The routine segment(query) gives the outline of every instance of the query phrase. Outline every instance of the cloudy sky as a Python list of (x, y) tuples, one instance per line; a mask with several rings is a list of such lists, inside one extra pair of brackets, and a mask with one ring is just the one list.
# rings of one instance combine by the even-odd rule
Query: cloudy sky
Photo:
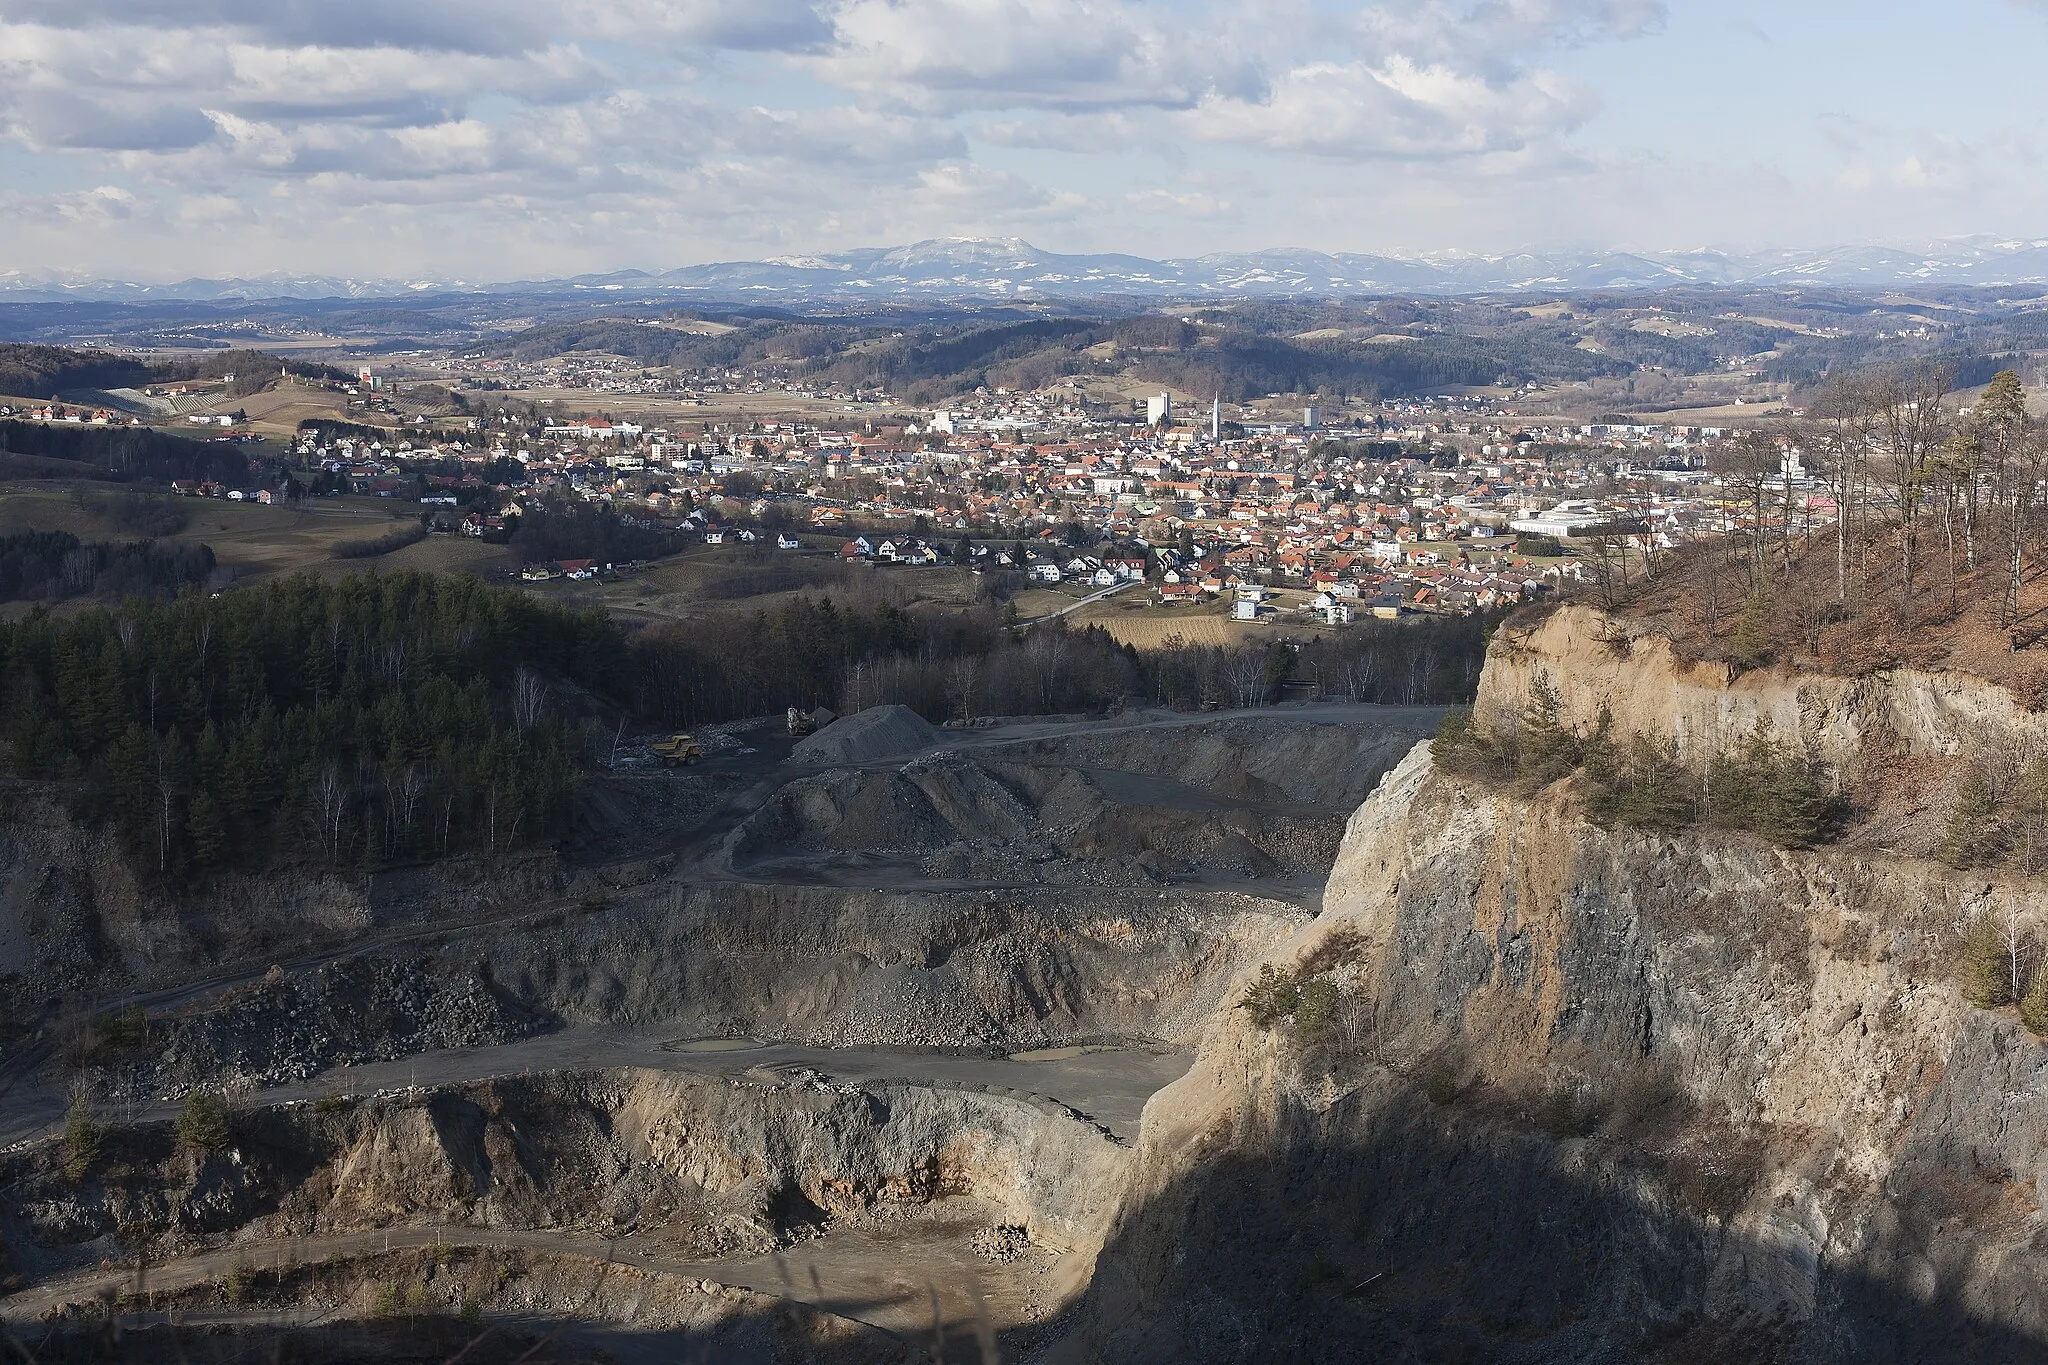
[(143, 280), (261, 272), (507, 278), (793, 254), (949, 235), (1020, 236), (1048, 249), (1174, 255), (1286, 245), (1353, 251), (1495, 251), (1530, 247), (1739, 248), (1918, 242), (1953, 235), (2048, 236), (2046, 0), (1124, 0), (0, 0), (0, 270), (82, 270)]

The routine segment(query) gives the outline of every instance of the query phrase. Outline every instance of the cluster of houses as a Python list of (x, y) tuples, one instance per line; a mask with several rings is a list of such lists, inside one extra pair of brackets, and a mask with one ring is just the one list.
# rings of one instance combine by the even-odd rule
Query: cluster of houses
[(1664, 548), (1726, 524), (1728, 509), (1702, 460), (1720, 429), (1519, 419), (1500, 401), (1447, 396), (1281, 416), (1246, 404), (1226, 431), (1213, 411), (1181, 425), (1136, 423), (1058, 387), (1030, 394), (979, 394), (925, 420), (851, 430), (785, 419), (685, 430), (595, 417), (527, 424), (502, 415), (465, 440), (301, 441), (300, 457), (352, 491), (466, 508), (462, 532), (490, 537), (533, 496), (585, 498), (650, 524), (687, 529), (710, 543), (756, 535), (738, 527), (806, 525), (814, 532), (843, 532), (844, 559), (909, 566), (950, 561), (956, 537), (978, 537), (973, 566), (1016, 570), (1035, 582), (1103, 586), (1148, 579), (1161, 602), (1226, 601), (1232, 613), (1271, 609), (1251, 588), (1296, 590), (1325, 619), (1339, 623), (1356, 613), (1482, 610), (1536, 597), (1585, 572), (1572, 542), (1592, 530), (1625, 535), (1636, 550)]
[(283, 489), (266, 487), (249, 490), (231, 486), (217, 481), (175, 480), (171, 486), (173, 492), (182, 496), (216, 498), (237, 502), (245, 501), (265, 505), (282, 505), (288, 496)]
[(0, 418), (49, 423), (69, 423), (99, 426), (122, 425), (142, 425), (140, 419), (103, 407), (73, 406), (57, 403), (18, 408), (10, 404), (0, 403)]

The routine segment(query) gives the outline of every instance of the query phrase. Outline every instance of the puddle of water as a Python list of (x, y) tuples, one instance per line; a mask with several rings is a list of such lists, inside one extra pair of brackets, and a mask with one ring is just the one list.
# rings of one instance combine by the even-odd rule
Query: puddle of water
[(733, 1052), (758, 1049), (764, 1045), (758, 1041), (748, 1038), (708, 1038), (706, 1039), (676, 1040), (662, 1044), (663, 1050), (682, 1053), (714, 1053)]
[(1112, 1045), (1075, 1045), (1027, 1051), (1010, 1054), (1008, 1059), (1017, 1062), (1036, 1062), (1064, 1060), (1083, 1055), (1120, 1050)]

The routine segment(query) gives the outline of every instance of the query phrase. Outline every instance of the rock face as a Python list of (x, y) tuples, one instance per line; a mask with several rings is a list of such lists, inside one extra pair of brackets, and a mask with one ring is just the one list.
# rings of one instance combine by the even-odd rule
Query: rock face
[[(1257, 1023), (1246, 1008), (1218, 1012), (1192, 1071), (1148, 1104), (1135, 1171), (1080, 1317), (1054, 1358), (1115, 1361), (1469, 1359), (1584, 1361), (2025, 1359), (2047, 1353), (2048, 1052), (2010, 1014), (1969, 1007), (1954, 962), (1960, 929), (1984, 911), (2039, 929), (2027, 879), (1953, 870), (1863, 843), (1793, 854), (1742, 836), (1696, 830), (1675, 838), (1597, 829), (1581, 819), (1569, 782), (1529, 794), (1436, 773), (1419, 745), (1352, 817), (1319, 915), (1267, 961), (1338, 991), (1329, 1023)], [(1583, 724), (1605, 704), (1625, 728), (1710, 746), (1768, 716), (1840, 767), (1873, 763), (1879, 750), (1926, 759), (2034, 732), (2040, 722), (1996, 690), (1924, 674), (1864, 680), (1709, 676), (1597, 614), (1567, 608), (1532, 633), (1503, 633), (1489, 659), (1481, 706), (1516, 707), (1540, 669)]]
[(943, 894), (713, 884), (634, 899), (553, 925), (478, 932), (463, 944), (496, 983), (518, 999), (567, 1019), (831, 1045), (1000, 1046), (1016, 1050), (1116, 1038), (1187, 1040), (1217, 1008), (1239, 963), (1285, 937), (1309, 917), (1295, 905), (1246, 894), (1173, 890), (1093, 890), (1085, 898), (1055, 889)]
[(1742, 740), (1760, 725), (1779, 740), (1797, 745), (1849, 781), (1910, 776), (1920, 785), (1940, 787), (1959, 762), (1994, 756), (2048, 752), (2048, 711), (2030, 710), (2004, 688), (1970, 675), (1903, 669), (1857, 678), (1811, 674), (1780, 666), (1733, 675), (1724, 662), (1689, 662), (1675, 656), (1667, 640), (1638, 623), (1581, 606), (1564, 606), (1530, 629), (1503, 628), (1488, 658), (1474, 712), (1482, 720), (1520, 710), (1540, 675), (1558, 686), (1564, 716), (1583, 730), (1593, 727), (1605, 707), (1621, 734), (1637, 732), (1672, 740), (1685, 761), (1698, 763)]
[(333, 1104), (281, 1106), (236, 1114), (231, 1145), (205, 1154), (181, 1146), (165, 1124), (111, 1130), (89, 1167), (67, 1173), (64, 1151), (48, 1144), (9, 1156), (0, 1222), (20, 1259), (54, 1270), (105, 1255), (115, 1234), (165, 1257), (216, 1244), (225, 1235), (262, 1239), (413, 1225), (541, 1229), (608, 1237), (632, 1231), (694, 1257), (758, 1254), (822, 1226), (869, 1223), (947, 1201), (972, 1203), (979, 1216), (1037, 1246), (1092, 1246), (1116, 1197), (1131, 1152), (1090, 1122), (1035, 1097), (901, 1084), (838, 1085), (807, 1074), (770, 1073), (743, 1079), (623, 1070), (492, 1081)]
[(563, 876), (559, 858), (544, 850), (510, 856), (493, 865), (463, 858), (366, 876), (293, 869), (292, 874), (223, 873), (197, 892), (153, 888), (138, 881), (111, 829), (72, 817), (62, 791), (47, 784), (0, 779), (0, 1020), (32, 1020), (62, 995), (101, 998), (142, 987), (189, 981), (237, 963), (257, 966), (359, 939), (375, 927), (462, 919), (560, 894)]

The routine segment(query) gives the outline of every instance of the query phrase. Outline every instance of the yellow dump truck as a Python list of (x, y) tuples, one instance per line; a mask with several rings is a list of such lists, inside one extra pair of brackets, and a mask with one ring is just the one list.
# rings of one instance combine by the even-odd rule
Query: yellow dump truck
[(655, 756), (659, 758), (664, 768), (693, 764), (703, 758), (703, 748), (693, 735), (686, 733), (676, 733), (665, 739), (654, 743), (650, 747)]

